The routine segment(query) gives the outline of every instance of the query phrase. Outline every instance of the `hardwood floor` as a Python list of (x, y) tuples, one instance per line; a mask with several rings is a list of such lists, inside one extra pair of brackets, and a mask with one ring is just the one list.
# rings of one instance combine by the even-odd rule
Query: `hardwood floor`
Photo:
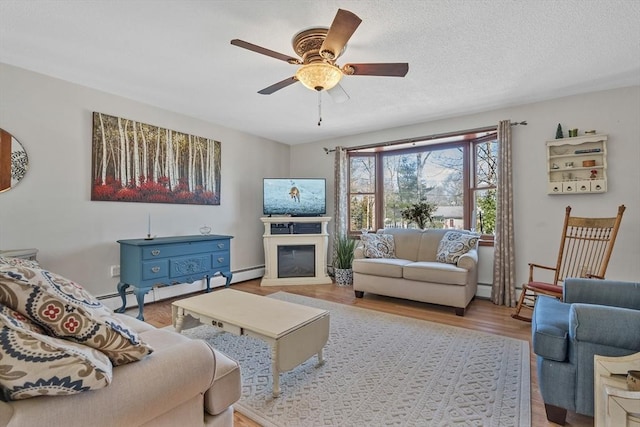
[[(361, 299), (356, 299), (351, 287), (339, 287), (335, 285), (312, 285), (261, 287), (259, 279), (233, 284), (233, 289), (264, 295), (282, 291), (344, 304), (451, 325), (524, 340), (531, 344), (530, 324), (512, 319), (510, 315), (514, 309), (501, 306), (497, 306), (486, 300), (476, 299), (470, 304), (464, 317), (456, 316), (451, 308), (399, 299), (367, 294)], [(532, 427), (557, 425), (547, 421), (542, 400), (539, 392), (534, 354), (532, 352), (530, 357), (531, 375), (531, 395)], [(171, 324), (171, 302), (182, 297), (149, 304), (144, 307), (145, 321), (157, 327), (163, 327)], [(568, 412), (566, 426), (593, 427), (593, 418)], [(255, 427), (260, 425), (236, 412), (234, 418), (236, 427)]]

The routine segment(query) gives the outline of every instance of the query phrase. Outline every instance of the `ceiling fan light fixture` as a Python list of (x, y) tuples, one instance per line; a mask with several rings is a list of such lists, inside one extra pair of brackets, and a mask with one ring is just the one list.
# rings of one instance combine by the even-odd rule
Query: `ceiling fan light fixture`
[(305, 64), (296, 71), (296, 79), (302, 83), (306, 87), (314, 91), (329, 90), (336, 86), (341, 80), (343, 73), (338, 67), (324, 62)]

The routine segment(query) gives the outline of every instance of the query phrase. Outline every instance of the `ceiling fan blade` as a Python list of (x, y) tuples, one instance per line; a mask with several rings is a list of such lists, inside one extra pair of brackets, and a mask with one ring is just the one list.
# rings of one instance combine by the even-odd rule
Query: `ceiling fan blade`
[(346, 91), (344, 89), (340, 84), (337, 84), (337, 85), (330, 89), (326, 91), (331, 97), (334, 103), (342, 103), (348, 101), (350, 98)]
[(236, 39), (231, 40), (231, 44), (236, 46), (250, 50), (254, 52), (278, 59), (287, 62), (291, 64), (303, 64), (299, 59), (271, 50), (265, 48), (242, 40)]
[(324, 59), (333, 60), (340, 56), (344, 47), (359, 25), (363, 21), (350, 11), (339, 9), (328, 31), (324, 41), (320, 49), (320, 54)]
[(409, 67), (408, 63), (363, 63), (359, 64), (345, 64), (342, 69), (345, 74), (350, 75), (386, 76), (403, 77), (407, 74)]
[(258, 92), (258, 93), (263, 95), (267, 95), (271, 94), (292, 84), (298, 81), (296, 77), (292, 76), (259, 91)]

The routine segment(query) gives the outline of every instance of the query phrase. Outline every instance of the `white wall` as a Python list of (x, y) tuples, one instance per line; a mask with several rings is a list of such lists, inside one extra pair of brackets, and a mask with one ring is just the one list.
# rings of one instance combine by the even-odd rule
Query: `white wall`
[[(640, 85), (570, 97), (442, 120), (309, 144), (293, 146), (291, 150), (291, 175), (326, 177), (329, 191), (328, 215), (333, 216), (333, 155), (325, 155), (323, 148), (347, 147), (468, 129), (497, 124), (499, 120), (528, 121), (528, 126), (513, 126), (514, 194), (517, 286), (527, 280), (529, 262), (553, 265), (556, 259), (565, 207), (571, 204), (575, 216), (615, 216), (618, 205), (623, 204), (627, 207), (607, 274), (607, 278), (640, 281)], [(578, 128), (581, 132), (590, 128), (609, 135), (608, 150), (608, 192), (603, 194), (546, 195), (546, 174), (545, 141), (554, 139), (558, 122), (562, 124), (563, 129)], [(479, 279), (480, 283), (492, 283), (492, 251), (481, 247)]]
[[(267, 176), (287, 176), (289, 172), (289, 146), (80, 86), (0, 63), (0, 127), (13, 134), (25, 147), (30, 161), (28, 173), (16, 187), (0, 195), (0, 249), (8, 249), (34, 247), (39, 249), (38, 259), (44, 266), (81, 284), (96, 296), (115, 294), (117, 279), (110, 277), (109, 266), (119, 264), (119, 239), (144, 237), (147, 229), (147, 215), (151, 214), (153, 234), (160, 236), (198, 234), (202, 224), (210, 224), (213, 233), (233, 235), (231, 250), (231, 267), (233, 271), (264, 265), (262, 241), (263, 227), (259, 219), (262, 212), (262, 177)], [(94, 111), (101, 112), (217, 140), (222, 142), (221, 201), (220, 206), (208, 206), (90, 201), (92, 115)]]

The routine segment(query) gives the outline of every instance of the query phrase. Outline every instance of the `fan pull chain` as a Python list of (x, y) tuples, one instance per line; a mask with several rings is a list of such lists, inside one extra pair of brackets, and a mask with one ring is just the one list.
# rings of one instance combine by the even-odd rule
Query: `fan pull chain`
[(319, 119), (317, 125), (320, 126), (322, 121), (321, 104), (321, 91), (318, 91), (318, 117)]

